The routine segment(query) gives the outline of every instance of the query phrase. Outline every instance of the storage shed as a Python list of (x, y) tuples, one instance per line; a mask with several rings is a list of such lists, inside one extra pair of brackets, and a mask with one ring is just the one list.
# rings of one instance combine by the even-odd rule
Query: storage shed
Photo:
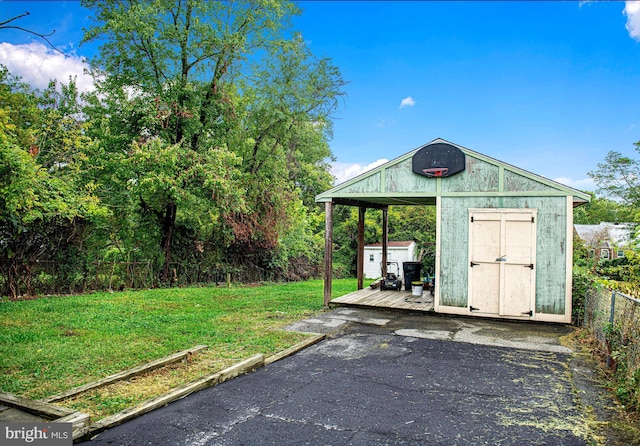
[(571, 322), (573, 208), (590, 200), (588, 194), (444, 140), (437, 139), (319, 195), (315, 199), (326, 204), (324, 302), (327, 307), (331, 302), (333, 233), (333, 211), (335, 204), (359, 207), (357, 276), (359, 289), (363, 289), (364, 239), (364, 216), (367, 208), (381, 209), (383, 214), (382, 264), (386, 266), (388, 205), (423, 205), (436, 207), (435, 290), (433, 310), (440, 313), (567, 323)]
[[(403, 262), (415, 262), (417, 257), (415, 241), (389, 241), (387, 245), (387, 261), (392, 262), (398, 262), (399, 271), (402, 272)], [(381, 277), (382, 253), (382, 243), (377, 243), (364, 246), (364, 277), (367, 279), (375, 279)]]

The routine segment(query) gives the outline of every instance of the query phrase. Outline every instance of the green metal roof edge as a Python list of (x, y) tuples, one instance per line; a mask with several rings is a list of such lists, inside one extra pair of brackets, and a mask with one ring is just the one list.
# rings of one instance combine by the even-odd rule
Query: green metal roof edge
[[(474, 157), (486, 162), (510, 171), (529, 179), (543, 184), (553, 189), (564, 192), (569, 196), (588, 202), (591, 200), (591, 196), (587, 193), (570, 187), (563, 184), (496, 159), (451, 142), (440, 138), (436, 138), (430, 142), (422, 145), (415, 149), (391, 160), (373, 169), (363, 173), (324, 192), (317, 195), (315, 199), (316, 202), (327, 202), (333, 197), (335, 193), (341, 190), (365, 179), (373, 176), (411, 157), (419, 150), (429, 145), (437, 143), (446, 143), (458, 148), (467, 155)], [(374, 193), (374, 195), (379, 195), (379, 193)], [(534, 193), (537, 191), (530, 191)]]

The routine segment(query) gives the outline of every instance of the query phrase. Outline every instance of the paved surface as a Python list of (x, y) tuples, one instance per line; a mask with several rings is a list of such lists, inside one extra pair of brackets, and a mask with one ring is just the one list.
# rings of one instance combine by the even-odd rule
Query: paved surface
[(198, 393), (98, 435), (89, 443), (98, 445), (306, 445), (583, 445), (593, 443), (587, 418), (581, 410), (580, 397), (582, 390), (575, 387), (573, 376), (581, 373), (570, 348), (562, 345), (560, 338), (571, 331), (571, 327), (561, 326), (358, 310), (342, 308), (291, 326), (294, 330), (331, 333), (327, 340), (254, 372)]

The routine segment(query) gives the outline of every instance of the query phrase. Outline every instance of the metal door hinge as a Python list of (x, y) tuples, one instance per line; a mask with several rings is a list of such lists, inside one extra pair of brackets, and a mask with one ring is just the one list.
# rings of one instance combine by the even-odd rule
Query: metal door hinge
[(479, 265), (479, 263), (476, 263), (472, 261), (470, 263), (470, 267), (473, 267)]
[(532, 310), (531, 310), (527, 312), (523, 312), (520, 314), (524, 315), (528, 315), (530, 318), (531, 316), (532, 318), (533, 314)]
[(478, 311), (481, 309), (477, 308), (473, 307), (474, 306), (469, 306), (469, 310), (472, 311)]
[(524, 265), (522, 266), (527, 267), (531, 269), (532, 271), (534, 268), (534, 264), (530, 263), (532, 264)]

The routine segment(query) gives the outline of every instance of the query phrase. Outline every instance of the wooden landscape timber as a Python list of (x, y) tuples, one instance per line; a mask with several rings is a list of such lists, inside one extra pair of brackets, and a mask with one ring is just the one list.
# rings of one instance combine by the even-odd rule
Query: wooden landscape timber
[(148, 400), (111, 416), (106, 417), (90, 425), (88, 435), (93, 435), (142, 415), (153, 410), (164, 406), (176, 400), (184, 397), (190, 394), (218, 384), (240, 375), (257, 369), (265, 365), (265, 360), (264, 355), (258, 354), (223, 370), (206, 376), (192, 382), (179, 387), (163, 395)]
[(33, 400), (4, 392), (0, 392), (0, 404), (4, 405), (29, 413), (36, 415), (48, 421), (55, 423), (72, 423), (72, 434), (74, 440), (85, 435), (89, 431), (90, 415), (41, 401)]
[(70, 398), (79, 394), (145, 373), (177, 362), (196, 352), (206, 349), (206, 345), (200, 345), (122, 372), (88, 384), (51, 396), (45, 400), (32, 400), (7, 393), (0, 392), (0, 403), (41, 417), (52, 422), (65, 423), (72, 423), (73, 429), (73, 439), (85, 439), (182, 398), (190, 394), (218, 384), (240, 375), (245, 374), (284, 358), (325, 339), (326, 335), (322, 334), (316, 334), (311, 337), (267, 358), (262, 354), (258, 354), (218, 372), (208, 375), (176, 388), (162, 395), (147, 400), (135, 406), (126, 409), (116, 414), (103, 418), (92, 423), (88, 414), (77, 412), (67, 408), (54, 405), (51, 401), (59, 401)]
[(198, 345), (190, 349), (185, 350), (151, 362), (126, 370), (96, 381), (50, 396), (42, 401), (49, 403), (64, 400), (82, 393), (120, 381), (128, 379), (148, 372), (183, 360), (193, 354), (208, 348), (206, 345)]
[(317, 334), (310, 338), (302, 341), (296, 344), (291, 347), (280, 352), (265, 359), (265, 366), (279, 360), (287, 357), (301, 350), (317, 343), (326, 338), (326, 334)]

